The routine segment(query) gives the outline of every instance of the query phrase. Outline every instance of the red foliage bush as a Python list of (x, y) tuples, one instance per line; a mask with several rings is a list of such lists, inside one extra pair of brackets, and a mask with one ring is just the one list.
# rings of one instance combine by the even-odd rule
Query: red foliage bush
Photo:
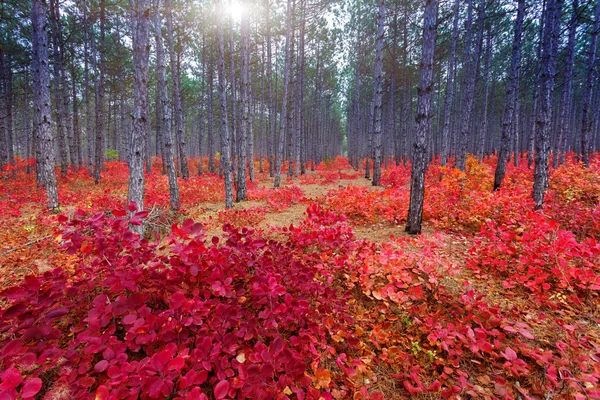
[[(187, 219), (181, 226), (174, 226), (168, 253), (158, 252), (155, 245), (131, 233), (123, 210), (114, 210), (115, 218), (108, 218), (103, 212), (87, 218), (81, 211), (70, 222), (63, 216), (65, 249), (79, 259), (79, 266), (70, 277), (59, 267), (40, 276), (28, 276), (22, 284), (3, 291), (1, 296), (11, 303), (0, 311), (1, 350), (3, 375), (0, 392), (4, 398), (27, 398), (35, 395), (49, 398), (143, 399), (148, 398), (198, 399), (205, 398), (283, 398), (283, 393), (309, 399), (331, 398), (330, 394), (321, 391), (306, 372), (310, 362), (317, 363), (323, 352), (335, 354), (327, 336), (351, 322), (345, 295), (316, 279), (317, 270), (309, 264), (300, 262), (292, 246), (255, 237), (252, 231), (225, 227), (228, 236), (223, 244), (215, 237), (209, 245), (205, 244), (202, 226)], [(132, 222), (137, 223), (147, 212), (135, 214)]]

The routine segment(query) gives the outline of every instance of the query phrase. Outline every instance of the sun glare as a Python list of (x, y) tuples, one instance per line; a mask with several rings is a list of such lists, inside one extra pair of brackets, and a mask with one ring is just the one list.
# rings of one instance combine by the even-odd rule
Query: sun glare
[(226, 5), (226, 10), (228, 15), (232, 17), (234, 20), (239, 21), (247, 14), (247, 6), (242, 2), (234, 0), (232, 1)]

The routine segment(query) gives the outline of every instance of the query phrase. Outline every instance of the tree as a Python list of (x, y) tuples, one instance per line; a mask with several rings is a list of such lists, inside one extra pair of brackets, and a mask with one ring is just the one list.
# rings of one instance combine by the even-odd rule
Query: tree
[(217, 0), (217, 25), (218, 53), (217, 66), (221, 116), (221, 162), (225, 183), (225, 204), (226, 208), (233, 208), (233, 192), (230, 156), (231, 152), (227, 118), (227, 95), (224, 60), (225, 58), (224, 46), (223, 27), (224, 16), (223, 9), (224, 7), (223, 0)]
[(459, 11), (460, 0), (455, 0), (454, 3), (452, 36), (451, 43), (451, 48), (449, 57), (447, 78), (446, 85), (446, 91), (444, 103), (444, 114), (442, 136), (442, 146), (441, 165), (444, 166), (446, 165), (450, 149), (450, 120), (454, 99), (454, 83), (456, 71), (455, 61), (456, 55), (456, 49), (458, 33)]
[(553, 166), (556, 169), (562, 157), (564, 163), (564, 154), (566, 150), (566, 142), (568, 129), (568, 125), (570, 118), (573, 71), (575, 52), (575, 43), (579, 8), (578, 4), (578, 0), (573, 0), (572, 5), (572, 15), (569, 24), (569, 28), (568, 41), (566, 51), (566, 56), (564, 77), (559, 106), (559, 110), (558, 133), (554, 149)]
[(543, 207), (545, 192), (548, 186), (548, 161), (550, 128), (552, 112), (552, 96), (554, 89), (554, 79), (556, 67), (556, 61), (557, 45), (560, 28), (560, 19), (562, 8), (562, 0), (547, 0), (545, 17), (546, 21), (544, 28), (543, 45), (542, 49), (539, 102), (540, 100), (540, 109), (536, 120), (535, 165), (534, 177), (533, 196), (536, 208)]
[[(105, 0), (100, 0), (100, 35), (99, 48), (100, 62), (97, 71), (97, 76), (95, 84), (95, 139), (94, 166), (94, 181), (97, 185), (100, 181), (101, 174), (100, 172), (103, 167), (104, 113), (104, 101), (105, 59), (106, 55), (105, 48)], [(95, 43), (95, 39), (92, 35), (92, 47)], [(96, 56), (94, 53), (93, 57), (95, 60)]]
[(173, 98), (174, 121), (175, 135), (178, 147), (179, 161), (182, 177), (186, 180), (189, 176), (189, 172), (186, 155), (185, 139), (183, 130), (184, 128), (184, 121), (180, 85), (181, 73), (177, 55), (175, 49), (173, 30), (173, 9), (171, 0), (165, 0), (165, 4), (167, 27), (167, 40), (170, 59), (170, 64), (172, 84)]
[(428, 136), (431, 126), (433, 106), (433, 68), (437, 27), (437, 0), (426, 0), (423, 21), (423, 39), (420, 74), (420, 80), (418, 96), (418, 103), (416, 121), (417, 125), (413, 153), (413, 161), (411, 173), (410, 198), (406, 230), (410, 234), (420, 234), (421, 230), (425, 182), (425, 176)]
[(374, 144), (373, 178), (372, 182), (373, 186), (379, 186), (381, 177), (382, 147), (382, 108), (383, 60), (384, 22), (384, 16), (385, 10), (383, 0), (379, 0), (377, 23), (377, 37), (376, 52), (375, 71), (374, 82), (375, 80), (374, 101), (374, 132), (373, 136)]
[(589, 155), (590, 151), (589, 147), (591, 126), (592, 125), (590, 113), (593, 84), (597, 84), (596, 77), (596, 63), (597, 39), (600, 28), (600, 1), (597, 1), (595, 16), (590, 38), (590, 45), (588, 53), (588, 61), (586, 73), (586, 78), (584, 82), (582, 98), (582, 118), (581, 141), (581, 153), (585, 168), (589, 168), (590, 164)]
[[(134, 106), (132, 114), (132, 123), (130, 147), (128, 203), (135, 203), (138, 210), (144, 210), (144, 164), (145, 138), (149, 134), (147, 130), (148, 108), (147, 104), (148, 98), (148, 76), (149, 40), (150, 0), (130, 0), (132, 9), (133, 51), (134, 79)], [(139, 234), (143, 233), (143, 225), (131, 225), (130, 229)]]
[(495, 170), (494, 187), (496, 191), (502, 184), (506, 171), (507, 160), (510, 153), (510, 147), (512, 143), (512, 137), (511, 133), (513, 125), (513, 120), (515, 116), (515, 100), (518, 94), (517, 88), (521, 65), (521, 40), (525, 10), (525, 0), (518, 0), (518, 7), (512, 47), (512, 54), (508, 82), (506, 86), (506, 96), (502, 121), (502, 125), (500, 149), (498, 156), (498, 163)]
[(285, 137), (287, 132), (287, 117), (288, 89), (290, 81), (291, 67), (291, 60), (292, 56), (291, 51), (291, 42), (293, 33), (292, 20), (292, 0), (287, 0), (286, 23), (285, 55), (284, 74), (284, 83), (282, 103), (280, 128), (278, 145), (278, 149), (275, 166), (275, 172), (274, 187), (276, 188), (280, 186), (281, 174), (281, 167), (284, 156)]
[(249, 102), (250, 92), (250, 74), (249, 70), (250, 66), (250, 25), (249, 16), (245, 16), (241, 22), (241, 57), (242, 61), (241, 66), (241, 120), (239, 132), (238, 174), (238, 183), (236, 197), (236, 201), (241, 201), (246, 200), (246, 181), (247, 147), (247, 142), (249, 126), (249, 122), (250, 106)]
[(160, 14), (161, 4), (161, 0), (156, 0), (154, 14), (154, 27), (156, 47), (157, 88), (158, 95), (160, 99), (159, 114), (162, 120), (157, 122), (162, 129), (162, 143), (164, 147), (161, 151), (166, 168), (169, 182), (170, 198), (170, 206), (172, 210), (178, 210), (180, 206), (180, 200), (176, 169), (174, 160), (173, 137), (171, 126), (171, 109), (168, 97), (166, 78), (166, 70), (163, 41), (162, 36), (162, 24)]
[(33, 28), (32, 42), (33, 46), (34, 80), (34, 129), (40, 151), (41, 159), (39, 165), (42, 172), (43, 181), (46, 191), (47, 207), (54, 210), (59, 207), (56, 177), (54, 168), (55, 164), (54, 142), (53, 144), (50, 92), (50, 77), (48, 55), (47, 18), (47, 5), (46, 0), (32, 0), (32, 12), (31, 16)]

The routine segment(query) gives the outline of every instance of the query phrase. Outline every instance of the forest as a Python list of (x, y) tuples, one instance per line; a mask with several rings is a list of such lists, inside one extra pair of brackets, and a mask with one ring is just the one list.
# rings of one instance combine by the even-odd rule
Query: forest
[(600, 399), (600, 0), (0, 0), (0, 400), (143, 399), (197, 400), (220, 399), (308, 400), (491, 399)]

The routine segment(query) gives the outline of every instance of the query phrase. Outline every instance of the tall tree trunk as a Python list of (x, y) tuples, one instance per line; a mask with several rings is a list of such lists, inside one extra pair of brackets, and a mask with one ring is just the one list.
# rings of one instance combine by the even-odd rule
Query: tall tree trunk
[[(150, 0), (130, 0), (132, 9), (133, 51), (134, 83), (134, 106), (132, 114), (131, 147), (129, 165), (129, 178), (128, 203), (135, 203), (138, 210), (144, 210), (144, 176), (145, 138), (149, 134), (147, 130), (148, 108), (148, 76), (149, 40)], [(130, 225), (131, 230), (139, 234), (143, 234), (143, 225)]]
[[(98, 76), (96, 80), (95, 91), (95, 127), (96, 131), (95, 142), (94, 169), (94, 181), (97, 185), (100, 181), (100, 173), (103, 168), (103, 158), (104, 122), (104, 100), (105, 58), (105, 0), (100, 0), (100, 38), (98, 51), (100, 56), (100, 62), (97, 72)], [(91, 39), (95, 42), (95, 37)]]
[(506, 166), (512, 140), (511, 130), (515, 113), (515, 99), (518, 94), (516, 89), (518, 85), (518, 80), (520, 75), (521, 61), (521, 41), (525, 11), (525, 0), (518, 0), (518, 7), (512, 49), (512, 54), (509, 75), (509, 80), (506, 86), (506, 97), (503, 114), (501, 140), (497, 166), (496, 166), (494, 182), (494, 190), (497, 190), (502, 184), (506, 171)]
[(426, 0), (425, 4), (422, 53), (420, 72), (420, 83), (419, 87), (416, 136), (414, 144), (413, 159), (411, 175), (410, 200), (406, 229), (409, 234), (417, 234), (421, 233), (422, 216), (425, 184), (425, 176), (428, 136), (431, 127), (433, 102), (433, 68), (437, 27), (437, 0)]
[(552, 115), (552, 96), (554, 89), (554, 78), (556, 67), (556, 61), (557, 45), (560, 27), (560, 18), (563, 4), (561, 0), (547, 0), (546, 23), (544, 30), (543, 47), (542, 51), (540, 85), (540, 95), (539, 93), (540, 108), (536, 123), (536, 146), (533, 197), (536, 208), (540, 209), (543, 205), (545, 192), (548, 186), (548, 168), (549, 136), (551, 127)]
[(59, 21), (60, 17), (57, 0), (50, 0), (50, 23), (52, 35), (53, 61), (54, 72), (53, 76), (55, 112), (57, 127), (56, 133), (58, 142), (61, 170), (61, 175), (66, 175), (68, 171), (68, 158), (67, 143), (65, 133), (65, 119), (64, 102), (63, 98), (64, 92), (61, 87), (61, 79), (63, 66), (60, 45)]
[(441, 166), (445, 166), (447, 162), (450, 149), (450, 121), (454, 99), (454, 83), (456, 72), (455, 60), (456, 58), (456, 49), (458, 33), (459, 13), (459, 8), (460, 0), (455, 0), (453, 8), (454, 8), (452, 37), (451, 42), (451, 48), (449, 57), (448, 70), (446, 85), (446, 90), (444, 104), (444, 116), (442, 132)]
[(224, 59), (225, 59), (223, 30), (224, 12), (224, 7), (223, 0), (218, 0), (217, 7), (217, 26), (218, 48), (218, 58), (217, 62), (221, 116), (221, 165), (223, 169), (223, 173), (225, 182), (225, 204), (226, 208), (233, 208), (233, 194), (232, 177), (230, 159), (230, 146), (227, 117), (227, 95), (225, 71)]
[(208, 169), (209, 173), (215, 173), (215, 168), (214, 157), (215, 153), (214, 144), (214, 135), (213, 131), (214, 125), (214, 106), (213, 108), (214, 100), (214, 68), (213, 59), (211, 55), (208, 68), (208, 86), (209, 84), (208, 93), (208, 117), (207, 140), (208, 164)]
[(84, 24), (83, 28), (84, 32), (84, 85), (85, 109), (86, 127), (87, 160), (90, 175), (93, 175), (92, 164), (93, 145), (92, 140), (93, 135), (92, 126), (89, 83), (90, 82), (89, 71), (89, 42), (90, 30), (87, 1), (84, 0), (83, 8), (84, 10)]
[(483, 85), (484, 92), (483, 95), (483, 103), (482, 107), (483, 111), (481, 127), (481, 131), (479, 135), (477, 154), (479, 160), (483, 160), (485, 141), (487, 137), (488, 125), (489, 92), (489, 84), (490, 68), (492, 52), (492, 34), (491, 29), (488, 28), (486, 42), (486, 52), (484, 68)]
[(34, 110), (35, 132), (40, 150), (41, 160), (39, 166), (43, 170), (42, 174), (47, 196), (47, 207), (54, 210), (59, 207), (56, 177), (54, 168), (55, 164), (55, 155), (52, 132), (52, 125), (50, 91), (50, 76), (48, 54), (47, 21), (47, 5), (46, 0), (32, 0), (32, 19), (35, 66), (34, 73), (35, 106)]
[(600, 29), (600, 1), (598, 1), (596, 7), (594, 21), (590, 39), (590, 46), (588, 52), (588, 62), (586, 74), (586, 79), (584, 82), (582, 98), (582, 119), (581, 142), (581, 153), (585, 168), (589, 168), (590, 164), (589, 156), (590, 150), (589, 146), (590, 142), (590, 133), (592, 126), (591, 108), (592, 90), (594, 85), (597, 85), (596, 72), (596, 48), (598, 33)]
[(167, 39), (170, 63), (173, 93), (173, 100), (175, 137), (177, 142), (178, 150), (180, 157), (179, 163), (182, 177), (186, 180), (189, 176), (189, 172), (186, 155), (184, 131), (184, 123), (182, 103), (180, 87), (180, 77), (181, 73), (178, 61), (178, 56), (175, 51), (175, 47), (173, 33), (173, 19), (172, 4), (171, 0), (165, 0), (165, 4), (167, 28)]
[(249, 70), (250, 58), (250, 25), (249, 16), (245, 16), (241, 22), (241, 116), (239, 130), (239, 134), (238, 170), (238, 185), (236, 195), (236, 201), (241, 201), (246, 200), (246, 175), (247, 153), (247, 140), (249, 124), (249, 115), (250, 111), (249, 102), (250, 78)]
[(485, 0), (481, 0), (478, 19), (478, 37), (476, 43), (475, 50), (472, 55), (471, 43), (472, 41), (472, 29), (470, 24), (472, 9), (472, 0), (469, 0), (469, 11), (466, 45), (466, 55), (465, 59), (466, 65), (466, 69), (464, 77), (464, 95), (461, 130), (460, 137), (460, 146), (457, 156), (457, 168), (463, 171), (466, 169), (466, 160), (469, 141), (469, 134), (471, 127), (475, 96), (475, 91), (481, 48), (481, 39), (484, 27), (485, 5)]
[(529, 134), (527, 143), (528, 163), (528, 168), (531, 168), (534, 162), (535, 141), (537, 134), (537, 121), (539, 113), (539, 104), (540, 100), (538, 95), (540, 87), (542, 50), (543, 43), (544, 25), (546, 19), (545, 15), (547, 14), (547, 0), (543, 0), (542, 14), (539, 26), (538, 40), (536, 64), (535, 78), (532, 95), (532, 112), (531, 117), (532, 125)]
[(378, 24), (376, 46), (375, 77), (374, 78), (375, 83), (374, 98), (374, 115), (373, 148), (374, 152), (373, 169), (373, 175), (372, 186), (379, 186), (381, 177), (382, 149), (382, 101), (383, 67), (383, 52), (384, 30), (384, 16), (385, 10), (383, 0), (378, 0), (379, 9), (377, 18)]
[(168, 176), (170, 197), (170, 206), (172, 210), (178, 210), (180, 206), (180, 198), (175, 164), (174, 159), (173, 136), (171, 126), (171, 109), (169, 100), (166, 79), (166, 68), (162, 32), (162, 23), (160, 14), (161, 4), (161, 0), (156, 0), (155, 4), (154, 19), (154, 28), (156, 48), (157, 88), (160, 99), (160, 111), (161, 121), (157, 121), (161, 125), (163, 147), (161, 151)]
[(0, 46), (0, 171), (2, 171), (5, 164), (9, 163), (9, 154), (7, 132), (7, 114), (6, 110), (7, 106), (5, 86), (5, 56), (4, 51)]
[(292, 0), (287, 0), (286, 23), (285, 59), (284, 72), (284, 86), (282, 102), (281, 118), (278, 147), (278, 152), (276, 160), (274, 186), (276, 188), (280, 186), (281, 176), (281, 166), (284, 155), (285, 138), (287, 130), (287, 108), (289, 84), (290, 80), (292, 54), (291, 53), (291, 43), (293, 31), (292, 14), (291, 10), (292, 6)]
[(300, 8), (301, 12), (300, 18), (301, 18), (299, 33), (298, 48), (297, 70), (296, 111), (296, 119), (294, 149), (294, 153), (293, 157), (295, 161), (294, 177), (300, 175), (301, 163), (302, 133), (303, 120), (304, 86), (305, 51), (305, 39), (306, 17), (306, 0), (301, 0), (301, 4)]
[(267, 142), (270, 176), (273, 177), (275, 164), (274, 146), (273, 144), (276, 139), (276, 111), (277, 105), (273, 98), (272, 48), (271, 39), (270, 10), (270, 0), (265, 0), (266, 21), (267, 61), (267, 66), (268, 96), (268, 114), (269, 116), (268, 121), (269, 136)]
[(573, 71), (575, 52), (575, 43), (579, 8), (578, 4), (578, 0), (573, 0), (572, 5), (573, 9), (569, 27), (568, 42), (566, 50), (566, 54), (564, 78), (559, 106), (558, 136), (555, 144), (555, 148), (553, 160), (553, 167), (557, 168), (560, 161), (566, 151), (566, 142), (568, 129), (570, 118), (570, 113), (572, 93), (572, 85)]
[[(76, 64), (74, 61), (71, 68), (72, 86), (73, 116), (73, 129), (74, 145), (72, 151), (74, 155), (74, 164), (76, 164), (78, 168), (81, 168), (83, 164), (82, 155), (81, 151), (82, 147), (81, 134), (79, 122), (79, 111), (77, 93), (76, 85), (77, 79), (77, 73)], [(75, 61), (75, 54), (73, 54), (73, 58)]]

